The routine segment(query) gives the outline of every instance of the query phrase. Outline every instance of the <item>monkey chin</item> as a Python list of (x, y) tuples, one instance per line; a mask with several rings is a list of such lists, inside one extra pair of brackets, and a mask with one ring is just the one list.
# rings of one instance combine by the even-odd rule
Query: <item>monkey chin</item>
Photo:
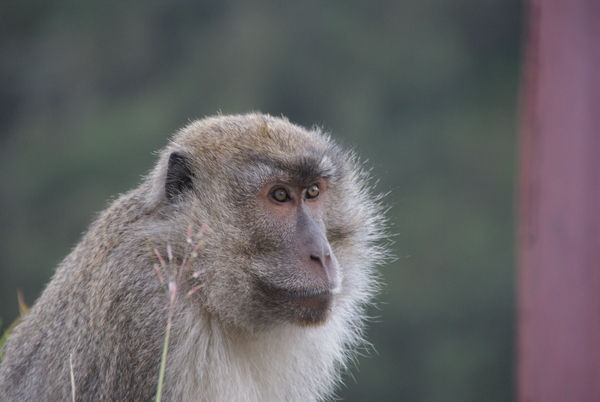
[(328, 292), (324, 292), (320, 293), (308, 295), (293, 293), (289, 295), (284, 306), (293, 314), (292, 318), (297, 322), (303, 325), (318, 325), (324, 323), (328, 317), (333, 299), (332, 293)]

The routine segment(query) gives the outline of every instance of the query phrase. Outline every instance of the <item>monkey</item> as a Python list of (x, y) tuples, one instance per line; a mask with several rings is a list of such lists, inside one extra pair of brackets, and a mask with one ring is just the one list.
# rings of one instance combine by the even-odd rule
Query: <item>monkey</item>
[[(318, 401), (331, 400), (358, 346), (365, 345), (364, 332), (367, 306), (372, 303), (381, 283), (377, 269), (387, 257), (386, 224), (381, 197), (374, 194), (369, 177), (354, 151), (346, 149), (319, 128), (304, 129), (286, 119), (256, 112), (242, 115), (218, 115), (195, 121), (178, 131), (159, 155), (156, 165), (137, 188), (118, 197), (96, 218), (71, 253), (60, 263), (47, 287), (7, 341), (0, 369), (0, 399), (4, 401), (151, 401), (156, 399), (160, 380), (162, 401)], [(165, 355), (164, 378), (160, 378), (161, 356)]]

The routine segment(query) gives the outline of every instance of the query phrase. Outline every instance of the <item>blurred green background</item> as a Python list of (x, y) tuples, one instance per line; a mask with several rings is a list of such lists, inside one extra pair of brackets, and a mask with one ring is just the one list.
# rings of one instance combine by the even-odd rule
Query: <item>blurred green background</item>
[(17, 315), (17, 289), (21, 289), (29, 306), (35, 301), (59, 261), (69, 252), (98, 211), (117, 195), (137, 185), (156, 159), (153, 152), (165, 145), (169, 135), (193, 119), (221, 112), (226, 114), (260, 110), (306, 126), (319, 125), (359, 153), (373, 171), (379, 192), (386, 192), (396, 260), (381, 269), (386, 284), (367, 334), (374, 347), (363, 352), (339, 393), (346, 401), (512, 401), (514, 306), (513, 203), (515, 171), (515, 121), (523, 4), (517, 0), (305, 1), (186, 0), (77, 2), (57, 0), (2, 0), (0, 4), (0, 313), (4, 329)]

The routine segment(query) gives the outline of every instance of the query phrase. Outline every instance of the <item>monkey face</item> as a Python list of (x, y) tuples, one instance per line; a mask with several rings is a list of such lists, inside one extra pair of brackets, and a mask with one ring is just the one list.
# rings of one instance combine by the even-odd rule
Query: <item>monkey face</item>
[(328, 188), (328, 180), (321, 179), (306, 185), (279, 182), (269, 183), (264, 186), (258, 200), (259, 210), (266, 224), (263, 233), (270, 233), (271, 239), (280, 239), (274, 243), (277, 256), (270, 255), (261, 262), (263, 274), (255, 275), (256, 286), (260, 291), (264, 306), (272, 309), (273, 313), (293, 322), (310, 325), (322, 323), (327, 317), (333, 303), (334, 295), (340, 293), (341, 283), (339, 266), (325, 233), (323, 218)]

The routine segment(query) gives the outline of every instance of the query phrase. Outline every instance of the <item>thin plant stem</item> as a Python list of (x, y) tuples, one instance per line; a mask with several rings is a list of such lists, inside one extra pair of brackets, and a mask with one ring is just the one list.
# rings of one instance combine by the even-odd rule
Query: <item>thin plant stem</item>
[(72, 402), (76, 402), (76, 390), (74, 374), (73, 363), (73, 356), (72, 352), (69, 356), (70, 372), (71, 386)]
[(161, 401), (163, 385), (165, 369), (169, 343), (170, 333), (172, 322), (173, 313), (177, 292), (177, 287), (176, 282), (169, 282), (170, 298), (170, 303), (169, 310), (168, 319), (161, 363), (159, 374), (159, 377), (157, 389), (157, 393), (155, 401), (160, 402)]
[[(162, 397), (163, 385), (171, 330), (175, 304), (177, 300), (178, 287), (182, 282), (184, 274), (189, 274), (193, 262), (197, 259), (200, 249), (204, 242), (200, 239), (208, 227), (204, 223), (194, 238), (192, 234), (192, 226), (190, 225), (187, 232), (186, 240), (188, 247), (182, 262), (179, 267), (173, 253), (171, 245), (167, 242), (167, 256), (166, 261), (156, 247), (151, 249), (151, 242), (149, 239), (149, 248), (160, 262), (154, 265), (154, 269), (161, 284), (165, 286), (165, 274), (171, 277), (168, 283), (169, 301), (169, 308), (167, 325), (159, 373), (155, 402), (160, 402)], [(188, 297), (201, 288), (203, 284), (195, 286), (187, 292), (186, 297)], [(198, 270), (190, 276), (196, 280), (200, 275), (204, 273), (204, 270)], [(194, 248), (194, 239), (198, 240)]]

